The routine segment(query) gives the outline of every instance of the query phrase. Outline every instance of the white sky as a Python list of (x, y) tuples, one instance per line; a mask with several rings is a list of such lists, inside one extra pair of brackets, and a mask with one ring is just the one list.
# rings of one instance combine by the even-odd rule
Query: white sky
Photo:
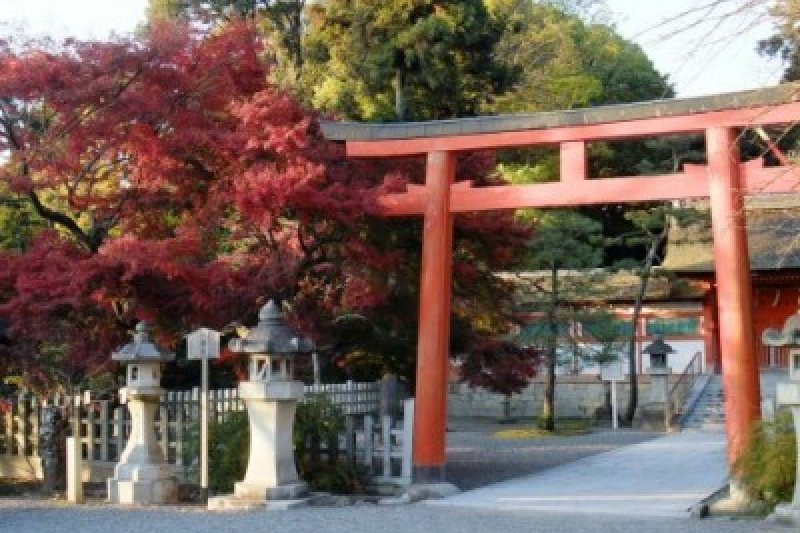
[[(606, 0), (619, 33), (641, 44), (660, 71), (669, 75), (680, 97), (734, 91), (774, 84), (780, 77), (781, 67), (758, 56), (755, 51), (756, 42), (770, 34), (770, 23), (763, 19), (755, 20), (753, 16), (739, 17), (718, 27), (714, 27), (714, 13), (704, 13), (670, 25), (660, 23), (709, 0)], [(111, 32), (130, 33), (144, 18), (147, 0), (0, 0), (0, 36), (21, 30), (29, 35), (49, 35), (56, 38), (72, 35), (82, 38), (106, 38)], [(676, 33), (676, 30), (699, 20), (706, 21), (690, 31)], [(733, 4), (745, 0), (730, 0)]]

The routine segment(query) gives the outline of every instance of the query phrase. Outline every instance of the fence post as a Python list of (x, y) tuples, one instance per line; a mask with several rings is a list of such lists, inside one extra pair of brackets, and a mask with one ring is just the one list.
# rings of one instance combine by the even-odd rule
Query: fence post
[(86, 457), (88, 461), (93, 461), (95, 458), (94, 449), (95, 451), (96, 431), (96, 415), (93, 402), (91, 400), (90, 392), (86, 391), (84, 399), (87, 414), (86, 421), (86, 437), (87, 455)]
[(397, 413), (398, 381), (396, 374), (385, 374), (380, 381), (380, 415), (389, 415), (396, 419)]
[(413, 432), (414, 424), (415, 402), (414, 398), (408, 398), (403, 403), (403, 438), (401, 476), (410, 482), (412, 476), (413, 456)]
[(374, 459), (373, 455), (374, 453), (374, 447), (373, 420), (372, 415), (365, 415), (364, 420), (364, 463), (368, 468), (368, 472), (371, 476), (373, 473)]
[(70, 503), (84, 503), (82, 471), (82, 451), (79, 437), (73, 436), (67, 438), (67, 498)]
[(348, 462), (355, 463), (356, 457), (355, 448), (356, 450), (356, 445), (355, 424), (353, 415), (346, 415), (345, 420), (345, 449)]
[(383, 458), (383, 476), (387, 478), (391, 477), (391, 459), (392, 437), (392, 418), (385, 414), (382, 418), (382, 424)]
[(158, 425), (160, 434), (159, 437), (159, 441), (165, 461), (168, 460), (169, 454), (169, 416), (167, 408), (162, 401), (159, 406), (159, 420)]
[(100, 410), (99, 414), (100, 424), (100, 461), (109, 462), (109, 444), (110, 446), (109, 429), (110, 422), (109, 415), (109, 400), (100, 400), (99, 403)]
[(127, 410), (125, 407), (121, 406), (114, 409), (115, 443), (116, 441), (116, 455), (115, 460), (120, 462), (126, 443), (126, 429), (125, 414)]

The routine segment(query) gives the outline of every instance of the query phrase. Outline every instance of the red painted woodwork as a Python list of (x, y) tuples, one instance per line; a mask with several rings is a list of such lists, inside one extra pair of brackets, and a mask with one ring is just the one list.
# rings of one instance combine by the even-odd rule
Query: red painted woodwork
[(414, 461), (415, 475), (420, 474), (425, 478), (443, 481), (443, 470), (446, 459), (446, 434), (447, 387), (450, 322), (453, 216), (450, 210), (450, 187), (455, 175), (455, 154), (451, 152), (433, 152), (427, 155), (426, 180), (427, 198), (425, 202), (419, 320), (415, 426)]
[(588, 166), (587, 147), (585, 142), (581, 141), (575, 142), (566, 142), (561, 144), (560, 149), (560, 174), (562, 183), (569, 184), (574, 184), (585, 181), (588, 177)]
[(751, 282), (747, 242), (744, 194), (740, 187), (740, 170), (737, 132), (731, 128), (713, 127), (707, 133), (712, 227), (717, 285), (719, 340), (725, 351), (722, 366), (723, 386), (726, 394), (725, 409), (728, 440), (728, 456), (731, 464), (743, 453), (752, 424), (760, 419), (760, 393), (759, 372), (753, 332)]
[(800, 116), (800, 103), (795, 102), (765, 107), (755, 107), (680, 116), (651, 118), (645, 119), (522, 131), (406, 139), (347, 141), (347, 155), (354, 157), (395, 157), (426, 154), (433, 151), (467, 151), (508, 148), (537, 145), (552, 145), (574, 141), (596, 141), (700, 132), (712, 127), (747, 127), (755, 125), (785, 124)]
[[(746, 241), (743, 194), (800, 191), (800, 171), (786, 167), (764, 168), (761, 159), (740, 165), (734, 128), (787, 123), (800, 119), (800, 102), (704, 113), (522, 131), (388, 140), (347, 140), (347, 155), (362, 157), (396, 157), (428, 154), (426, 187), (410, 185), (407, 192), (385, 196), (379, 201), (386, 216), (425, 215), (421, 295), (414, 461), (415, 472), (443, 471), (445, 460), (446, 397), (453, 213), (497, 209), (559, 207), (707, 197), (711, 198), (717, 285), (717, 309), (704, 314), (706, 345), (711, 354), (720, 354), (726, 397), (729, 460), (734, 460), (740, 453), (751, 427), (760, 415), (760, 392), (751, 307), (751, 283)], [(659, 136), (696, 132), (706, 132), (709, 166), (686, 164), (682, 173), (667, 175), (588, 179), (586, 151), (589, 142)], [(470, 183), (452, 184), (457, 152), (556, 144), (561, 146), (561, 181), (556, 183), (472, 188)]]
[[(561, 207), (709, 197), (709, 190), (707, 171), (704, 165), (685, 164), (683, 173), (655, 176), (637, 176), (586, 180), (586, 159), (578, 159), (579, 155), (586, 152), (578, 149), (578, 145), (585, 147), (584, 143), (565, 143), (571, 147), (562, 149), (563, 180), (559, 182), (521, 185), (494, 186), (474, 188), (463, 182), (452, 185), (450, 192), (450, 202), (452, 213), (499, 209)], [(762, 158), (741, 164), (740, 176), (747, 194), (756, 194), (800, 191), (800, 170), (794, 167), (764, 167)], [(425, 188), (411, 185), (408, 192), (383, 196), (379, 201), (386, 216), (402, 216), (422, 214), (425, 203)]]

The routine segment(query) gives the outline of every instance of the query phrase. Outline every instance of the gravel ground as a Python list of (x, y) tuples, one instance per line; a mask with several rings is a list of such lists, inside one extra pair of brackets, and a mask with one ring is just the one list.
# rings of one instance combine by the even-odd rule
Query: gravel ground
[(155, 532), (230, 533), (276, 532), (289, 533), (373, 533), (377, 531), (413, 533), (506, 533), (511, 532), (540, 533), (747, 533), (774, 531), (789, 532), (780, 528), (771, 528), (758, 521), (728, 520), (651, 519), (580, 515), (565, 515), (541, 513), (499, 512), (465, 509), (440, 509), (420, 504), (392, 507), (365, 505), (336, 508), (311, 508), (282, 512), (256, 512), (214, 513), (179, 508), (145, 509), (122, 509), (109, 506), (70, 508), (59, 506), (44, 507), (21, 501), (0, 500), (0, 530), (11, 533), (151, 533)]
[[(0, 533), (149, 533), (153, 532), (232, 533), (274, 532), (287, 533), (373, 533), (377, 531), (415, 533), (502, 533), (519, 531), (529, 533), (680, 533), (739, 533), (790, 532), (785, 529), (758, 521), (721, 519), (699, 520), (625, 517), (435, 508), (422, 503), (397, 506), (383, 506), (368, 504), (340, 507), (312, 507), (283, 512), (252, 512), (210, 513), (197, 506), (167, 506), (156, 508), (125, 508), (99, 503), (77, 507), (56, 501), (19, 498), (0, 498)], [(589, 455), (652, 438), (655, 434), (646, 432), (597, 430), (587, 435), (536, 439), (502, 439), (494, 434), (501, 429), (522, 429), (524, 425), (510, 426), (475, 420), (451, 421), (448, 437), (448, 479), (464, 490), (531, 473)]]

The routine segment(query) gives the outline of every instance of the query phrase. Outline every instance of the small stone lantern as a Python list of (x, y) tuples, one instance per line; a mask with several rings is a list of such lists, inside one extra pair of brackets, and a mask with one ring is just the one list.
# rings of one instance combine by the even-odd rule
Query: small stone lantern
[(293, 360), (297, 354), (313, 351), (313, 342), (300, 336), (288, 326), (283, 313), (275, 301), (271, 300), (259, 311), (259, 324), (250, 330), (246, 338), (230, 340), (229, 347), (232, 352), (247, 354), (249, 358), (249, 379), (239, 384), (239, 395), (246, 405), (250, 430), (250, 450), (247, 470), (244, 479), (236, 484), (233, 498), (210, 499), (209, 508), (227, 508), (254, 503), (276, 500), (296, 500), (307, 494), (307, 484), (299, 479), (295, 466), (292, 440), (294, 419), (297, 402), (303, 399), (304, 391), (303, 383), (293, 380)]
[(676, 351), (669, 345), (665, 343), (663, 337), (660, 335), (656, 335), (652, 343), (644, 348), (642, 352), (650, 355), (650, 374), (669, 374), (672, 370), (668, 367), (667, 360), (667, 355)]
[[(642, 351), (650, 356), (650, 366), (649, 371), (651, 383), (649, 393), (649, 403), (640, 410), (640, 422), (644, 427), (651, 426), (655, 429), (661, 429), (661, 423), (657, 421), (660, 417), (663, 421), (663, 428), (666, 432), (671, 430), (672, 408), (669, 396), (670, 389), (669, 378), (672, 369), (668, 366), (667, 355), (676, 352), (671, 346), (665, 343), (661, 335), (656, 335), (652, 343), (646, 346)], [(653, 421), (644, 420), (648, 418)]]
[(789, 407), (791, 411), (798, 445), (797, 450), (798, 456), (795, 486), (792, 503), (779, 505), (775, 508), (774, 517), (780, 522), (795, 526), (800, 525), (800, 363), (800, 313), (788, 318), (781, 330), (771, 329), (765, 330), (762, 335), (762, 343), (768, 346), (783, 347), (789, 348), (789, 381), (776, 384), (776, 402), (778, 406)]
[(112, 354), (112, 359), (126, 364), (126, 385), (124, 393), (131, 418), (131, 430), (126, 446), (114, 471), (114, 477), (108, 479), (108, 500), (113, 503), (146, 505), (175, 501), (177, 485), (172, 467), (167, 464), (155, 434), (155, 417), (163, 390), (160, 385), (162, 363), (173, 361), (175, 356), (154, 344), (151, 337), (151, 328), (145, 321), (136, 325), (133, 341)]

